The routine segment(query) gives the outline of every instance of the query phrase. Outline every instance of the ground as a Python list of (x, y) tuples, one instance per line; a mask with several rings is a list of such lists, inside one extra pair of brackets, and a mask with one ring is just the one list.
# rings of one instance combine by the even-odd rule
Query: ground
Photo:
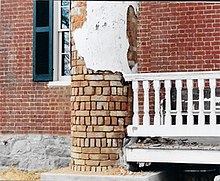
[[(74, 172), (69, 168), (64, 168), (55, 170), (47, 171), (46, 170), (40, 171), (25, 171), (19, 170), (15, 168), (11, 167), (7, 167), (7, 168), (0, 170), (0, 181), (2, 180), (13, 181), (19, 180), (20, 181), (40, 181), (40, 174), (45, 172), (60, 173), (75, 174), (73, 173), (80, 174), (88, 174), (92, 175), (96, 174), (114, 175), (141, 175), (144, 173), (140, 172), (134, 172), (128, 171), (121, 167), (118, 167), (107, 170), (103, 172), (95, 172), (97, 173), (91, 172)], [(145, 174), (146, 176), (146, 171)]]
[(28, 171), (22, 171), (12, 167), (7, 167), (7, 168), (0, 170), (0, 181), (4, 180), (11, 181), (17, 181), (15, 180), (24, 181), (40, 181), (40, 174), (46, 171), (32, 171), (26, 172)]

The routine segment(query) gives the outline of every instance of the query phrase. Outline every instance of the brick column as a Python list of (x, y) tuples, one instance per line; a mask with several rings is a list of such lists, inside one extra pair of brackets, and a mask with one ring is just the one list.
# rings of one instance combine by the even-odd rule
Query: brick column
[(73, 51), (72, 59), (72, 66), (74, 70), (72, 77), (72, 95), (71, 99), (72, 107), (72, 124), (71, 128), (72, 140), (72, 156), (71, 169), (78, 171), (101, 171), (119, 165), (119, 158), (122, 148), (122, 142), (125, 135), (125, 129), (128, 124), (131, 124), (132, 103), (131, 86), (123, 84), (123, 76), (119, 73), (114, 73), (107, 71), (100, 72), (95, 72), (86, 68), (84, 60), (80, 57), (77, 57), (77, 51)]

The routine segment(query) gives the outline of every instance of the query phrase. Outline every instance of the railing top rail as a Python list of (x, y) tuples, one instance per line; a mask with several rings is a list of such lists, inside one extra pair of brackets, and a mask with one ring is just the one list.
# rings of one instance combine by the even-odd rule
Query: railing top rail
[(177, 80), (202, 79), (220, 79), (220, 71), (199, 71), (195, 72), (166, 72), (148, 73), (142, 73), (128, 74), (124, 74), (124, 77), (126, 81), (131, 81), (156, 80)]

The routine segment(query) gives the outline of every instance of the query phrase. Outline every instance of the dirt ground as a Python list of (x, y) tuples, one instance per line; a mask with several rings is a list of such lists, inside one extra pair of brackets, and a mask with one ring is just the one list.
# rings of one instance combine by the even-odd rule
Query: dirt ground
[(40, 174), (46, 172), (58, 173), (75, 174), (84, 174), (95, 175), (93, 174), (100, 175), (102, 174), (107, 175), (142, 175), (142, 174), (146, 175), (146, 173), (138, 172), (134, 172), (128, 171), (121, 167), (114, 168), (101, 172), (76, 172), (72, 170), (69, 168), (64, 168), (55, 170), (47, 171), (46, 170), (42, 171), (22, 171), (12, 167), (10, 167), (0, 170), (0, 181), (40, 181)]
[(40, 174), (44, 172), (47, 172), (45, 171), (32, 171), (26, 172), (28, 171), (22, 171), (12, 167), (7, 167), (7, 168), (0, 170), (0, 181), (40, 181)]

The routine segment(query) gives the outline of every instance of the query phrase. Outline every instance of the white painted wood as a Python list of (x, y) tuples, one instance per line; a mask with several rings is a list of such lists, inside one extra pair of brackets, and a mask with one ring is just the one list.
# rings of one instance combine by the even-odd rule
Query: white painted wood
[[(220, 136), (220, 125), (216, 125), (216, 115), (220, 115), (220, 111), (216, 105), (216, 102), (220, 102), (219, 98), (215, 96), (216, 79), (220, 77), (220, 71), (212, 71), (210, 72), (189, 72), (183, 73), (179, 72), (169, 73), (160, 73), (134, 74), (129, 75), (125, 75), (126, 79), (132, 81), (132, 85), (134, 93), (134, 102), (133, 104), (134, 108), (133, 125), (129, 125), (127, 128), (128, 132), (128, 136), (134, 137), (141, 136), (139, 137), (148, 136)], [(143, 80), (144, 96), (144, 119), (143, 125), (139, 125), (138, 94), (138, 82)], [(149, 110), (149, 82), (153, 80), (154, 96), (155, 94), (154, 105), (154, 125), (150, 125)], [(204, 79), (210, 79), (211, 98), (205, 101), (211, 101), (211, 106), (210, 110), (204, 110)], [(164, 112), (162, 111), (160, 105), (160, 82), (164, 80), (165, 90), (165, 112), (165, 123), (161, 124), (161, 117), (160, 112)], [(171, 80), (176, 80), (177, 98), (177, 110), (171, 110), (171, 106), (170, 102), (171, 98), (170, 92), (171, 86)], [(182, 80), (187, 80), (188, 98), (188, 104), (187, 113), (182, 111)], [(198, 79), (199, 96), (199, 100), (195, 100), (199, 102), (199, 110), (193, 110), (193, 81)], [(199, 115), (199, 124), (194, 126), (193, 122), (193, 115)], [(176, 125), (171, 125), (171, 115), (176, 115)], [(187, 115), (187, 125), (182, 125), (182, 115)], [(205, 115), (210, 115), (210, 125), (205, 125)]]
[(187, 80), (187, 86), (188, 94), (188, 98), (187, 113), (188, 111), (187, 118), (187, 124), (189, 125), (193, 125), (193, 80)]
[(154, 117), (154, 125), (156, 126), (160, 125), (160, 82), (159, 80), (155, 80), (153, 83), (155, 97), (154, 100), (155, 98), (154, 109), (155, 114)]
[(144, 112), (143, 121), (143, 125), (150, 125), (150, 121), (149, 110), (149, 81), (143, 81), (144, 97)]
[(166, 112), (165, 115), (165, 125), (170, 126), (171, 124), (171, 98), (170, 94), (171, 86), (171, 81), (169, 80), (165, 80), (165, 102), (166, 100), (165, 105)]
[(198, 79), (203, 79), (204, 77), (207, 79), (215, 78), (216, 79), (220, 77), (220, 71), (200, 71), (196, 72), (169, 72), (161, 73), (163, 72), (157, 73), (147, 73), (127, 74), (123, 74), (124, 77), (126, 81), (141, 80), (178, 80), (176, 79), (181, 80)]
[(151, 162), (172, 163), (181, 163), (202, 164), (220, 164), (220, 151), (200, 150), (202, 149), (192, 150), (168, 149), (156, 149), (158, 148), (152, 149), (136, 149), (126, 148), (125, 152), (126, 156), (126, 161), (129, 162)]
[(198, 125), (200, 125), (200, 126), (205, 124), (204, 121), (205, 121), (204, 110), (204, 79), (198, 79), (199, 96), (199, 114), (198, 121)]
[(133, 120), (133, 125), (137, 125), (135, 126), (139, 125), (139, 107), (138, 100), (138, 96), (139, 82), (138, 81), (134, 81), (132, 82), (133, 96), (133, 113), (134, 111)]
[(216, 79), (210, 79), (209, 81), (211, 93), (210, 98), (211, 99), (210, 102), (210, 108), (211, 112), (210, 117), (210, 123), (211, 125), (215, 125), (216, 123), (216, 116), (215, 112), (216, 108), (215, 91), (216, 87)]
[(155, 126), (153, 125), (146, 126), (142, 125), (137, 126), (129, 125), (127, 128), (127, 130), (128, 136), (133, 137), (145, 137), (150, 136), (154, 137), (155, 136), (168, 137), (177, 136), (175, 137), (186, 136), (184, 137), (191, 136), (196, 137), (203, 136), (207, 136), (220, 137), (220, 126), (219, 124), (214, 126), (208, 125), (201, 126), (197, 125), (192, 126), (188, 125), (180, 125), (182, 126), (173, 125), (168, 129), (166, 125)]
[(176, 99), (177, 104), (176, 109), (177, 107), (176, 123), (176, 125), (182, 125), (182, 113), (181, 115), (182, 111), (182, 98), (181, 94), (182, 86), (182, 80), (176, 80), (176, 84), (177, 96), (177, 101)]

